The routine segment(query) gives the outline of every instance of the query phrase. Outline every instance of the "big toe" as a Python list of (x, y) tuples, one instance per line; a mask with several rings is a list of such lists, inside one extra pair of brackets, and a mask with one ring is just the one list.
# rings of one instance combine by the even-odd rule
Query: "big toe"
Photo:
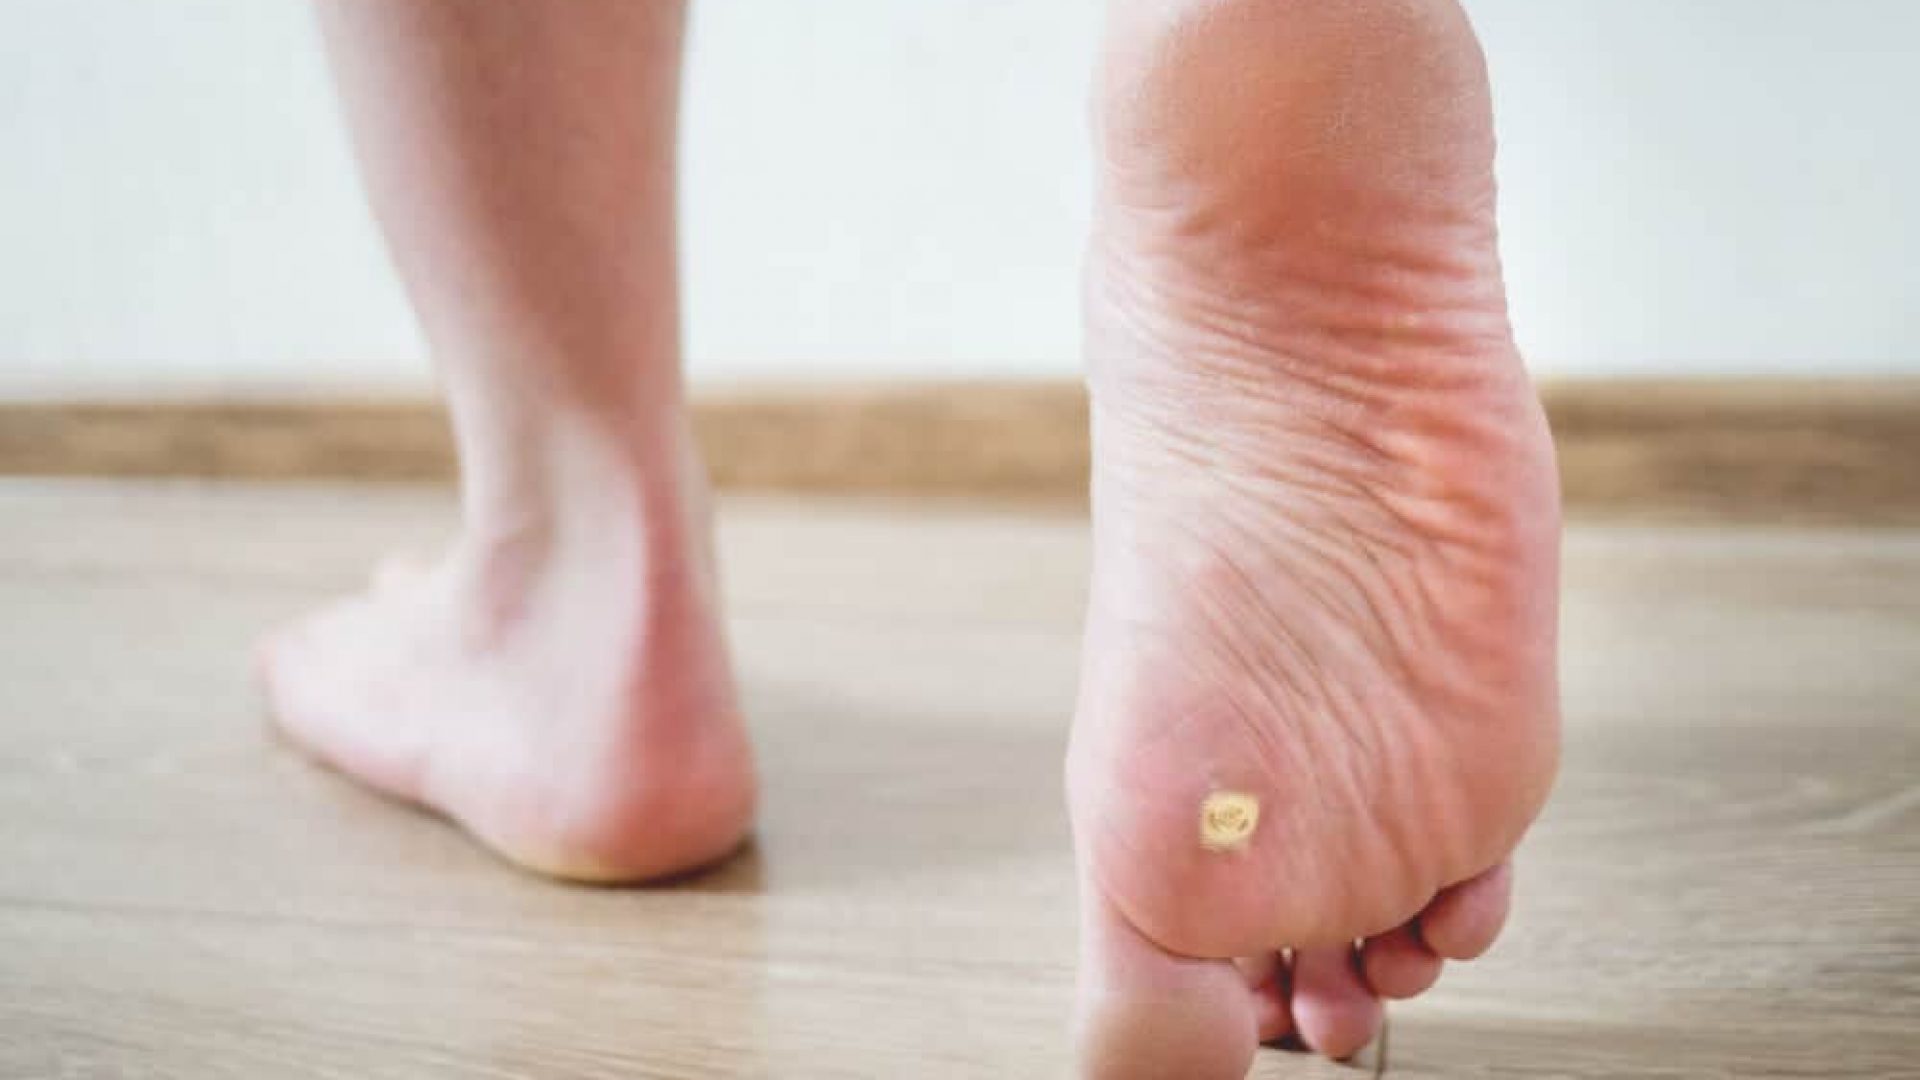
[(1241, 1080), (1247, 1074), (1263, 1033), (1278, 1034), (1285, 1015), (1271, 973), (1248, 973), (1228, 960), (1193, 959), (1170, 954), (1139, 933), (1096, 888), (1083, 915), (1081, 980), (1077, 1040), (1080, 1075), (1088, 1080), (1160, 1080), (1171, 1077), (1205, 1080)]

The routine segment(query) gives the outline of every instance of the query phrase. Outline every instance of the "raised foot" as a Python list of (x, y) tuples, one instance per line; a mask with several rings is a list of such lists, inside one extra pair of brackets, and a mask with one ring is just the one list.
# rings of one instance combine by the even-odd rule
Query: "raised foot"
[(1412, 998), (1433, 986), (1446, 959), (1470, 960), (1490, 948), (1506, 916), (1511, 874), (1506, 864), (1444, 891), (1413, 920), (1358, 944), (1292, 950), (1268, 950), (1229, 959), (1197, 959), (1173, 953), (1144, 936), (1097, 888), (1089, 888), (1083, 911), (1083, 969), (1077, 1037), (1084, 1074), (1102, 1080), (1148, 1080), (1169, 1077), (1243, 1077), (1260, 1046), (1291, 1038), (1327, 1056), (1342, 1060), (1359, 1052), (1379, 1034), (1386, 1000)]
[(637, 881), (674, 874), (723, 858), (741, 843), (753, 820), (756, 788), (750, 749), (734, 700), (701, 531), (661, 526), (685, 513), (673, 502), (645, 515), (609, 494), (585, 529), (556, 522), (481, 544), (465, 540), (442, 565), (421, 572), (384, 568), (369, 593), (338, 602), (264, 641), (258, 658), (273, 714), (285, 734), (314, 757), (381, 792), (440, 811), (514, 864), (551, 876), (594, 882)]
[(1103, 175), (1087, 292), (1089, 374), (1094, 403), (1096, 563), (1068, 778), (1083, 893), (1082, 1059), (1089, 1077), (1241, 1077), (1260, 1043), (1290, 1034), (1336, 1058), (1356, 1053), (1377, 1030), (1383, 999), (1423, 993), (1448, 959), (1472, 959), (1492, 944), (1508, 909), (1510, 854), (1544, 802), (1556, 769), (1558, 496), (1549, 434), (1508, 329), (1495, 242), (1490, 112), (1477, 44), (1452, 0), (1379, 0), (1330, 6), (1293, 0), (1143, 0), (1118, 5), (1099, 105)]

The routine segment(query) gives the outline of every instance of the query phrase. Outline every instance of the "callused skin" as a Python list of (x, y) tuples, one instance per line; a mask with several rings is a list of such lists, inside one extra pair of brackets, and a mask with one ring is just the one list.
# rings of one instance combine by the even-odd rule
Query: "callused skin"
[[(1491, 944), (1507, 912), (1510, 852), (1547, 796), (1559, 747), (1554, 671), (1558, 504), (1550, 442), (1507, 324), (1495, 239), (1491, 112), (1478, 45), (1454, 0), (1114, 0), (1094, 110), (1100, 181), (1085, 293), (1094, 436), (1094, 572), (1079, 702), (1067, 774), (1083, 908), (1080, 1049), (1089, 1078), (1239, 1078), (1261, 1041), (1292, 1033), (1334, 1057), (1358, 1050), (1378, 1025), (1381, 997), (1410, 996)], [(371, 197), (446, 384), (462, 461), (463, 535), (439, 564), (327, 607), (265, 642), (261, 666), (280, 726), (305, 750), (378, 789), (440, 810), (507, 858), (544, 874), (607, 881), (659, 877), (726, 855), (752, 825), (758, 786), (717, 609), (704, 482), (686, 420), (679, 373), (673, 166), (683, 11), (677, 0), (330, 0), (320, 8)]]
[[(1090, 1076), (1240, 1076), (1258, 1039), (1296, 1029), (1315, 1049), (1344, 1056), (1373, 1034), (1380, 994), (1418, 993), (1438, 974), (1439, 959), (1484, 949), (1505, 909), (1507, 857), (1545, 801), (1559, 753), (1555, 662), (1558, 496), (1549, 437), (1508, 326), (1496, 244), (1491, 116), (1483, 64), (1469, 25), (1452, 1), (1116, 0), (1095, 107), (1101, 186), (1087, 275), (1088, 367), (1094, 405), (1096, 566), (1068, 779), (1087, 917), (1081, 1041)], [(1257, 827), (1237, 846), (1203, 843), (1205, 808), (1224, 791), (1258, 802)], [(1203, 1044), (1216, 1072), (1138, 1070), (1128, 1060), (1183, 1062)], [(1270, 978), (1278, 950), (1296, 950), (1288, 978)]]

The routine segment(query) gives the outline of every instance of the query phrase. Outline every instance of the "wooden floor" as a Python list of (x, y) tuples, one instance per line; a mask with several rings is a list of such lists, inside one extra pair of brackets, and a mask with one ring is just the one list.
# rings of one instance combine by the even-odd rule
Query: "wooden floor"
[[(1058, 781), (1088, 551), (1082, 522), (1067, 511), (987, 511), (959, 505), (729, 501), (722, 510), (733, 631), (769, 787), (758, 846), (722, 869), (669, 889), (566, 888), (509, 872), (436, 820), (383, 803), (310, 766), (268, 737), (246, 667), (254, 633), (350, 585), (382, 550), (432, 546), (448, 523), (449, 501), (436, 491), (13, 483), (0, 493), (0, 1077), (1022, 1077), (1060, 1074), (1072, 957), (1071, 881)], [(1491, 958), (1454, 969), (1430, 999), (1394, 1008), (1390, 1074), (1407, 1077), (1920, 1077), (1920, 533), (1582, 526), (1570, 533), (1564, 667), (1571, 743), (1557, 801), (1523, 853), (1518, 920)], [(1259, 1076), (1353, 1076), (1341, 1068), (1273, 1051)]]

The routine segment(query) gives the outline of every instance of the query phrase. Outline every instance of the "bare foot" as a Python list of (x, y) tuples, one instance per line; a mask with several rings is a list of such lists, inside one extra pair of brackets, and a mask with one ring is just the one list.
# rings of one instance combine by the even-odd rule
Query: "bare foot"
[(514, 863), (554, 876), (593, 881), (639, 880), (674, 873), (720, 858), (739, 845), (751, 822), (756, 790), (750, 751), (736, 706), (716, 609), (703, 485), (685, 443), (653, 456), (651, 474), (606, 442), (574, 430), (542, 455), (556, 474), (531, 491), (525, 511), (506, 520), (470, 521), (467, 534), (442, 564), (417, 573), (387, 568), (368, 594), (343, 600), (269, 639), (260, 650), (262, 671), (276, 719), (295, 742), (326, 763), (387, 794), (437, 809)]
[(1354, 1054), (1376, 1033), (1383, 998), (1417, 995), (1438, 977), (1443, 960), (1473, 958), (1490, 945), (1506, 914), (1510, 853), (1546, 799), (1559, 753), (1555, 660), (1558, 500), (1549, 435), (1508, 328), (1495, 242), (1490, 109), (1479, 47), (1453, 0), (1124, 0), (1116, 5), (1098, 107), (1103, 181), (1088, 278), (1088, 344), (1095, 427), (1095, 568), (1081, 691), (1067, 773), (1083, 889), (1082, 1060), (1090, 1077), (1242, 1077), (1260, 1042), (1291, 1034), (1332, 1057)]
[(719, 857), (739, 843), (753, 815), (755, 781), (716, 610), (704, 487), (682, 409), (674, 210), (679, 76), (685, 5), (668, 0), (547, 5), (498, 0), (341, 1), (316, 8), (371, 202), (440, 372), (460, 459), (465, 534), (443, 564), (422, 574), (385, 574), (370, 594), (338, 603), (264, 645), (262, 668), (277, 720), (300, 746), (374, 788), (441, 810), (512, 861), (556, 876), (621, 881), (667, 875)]

